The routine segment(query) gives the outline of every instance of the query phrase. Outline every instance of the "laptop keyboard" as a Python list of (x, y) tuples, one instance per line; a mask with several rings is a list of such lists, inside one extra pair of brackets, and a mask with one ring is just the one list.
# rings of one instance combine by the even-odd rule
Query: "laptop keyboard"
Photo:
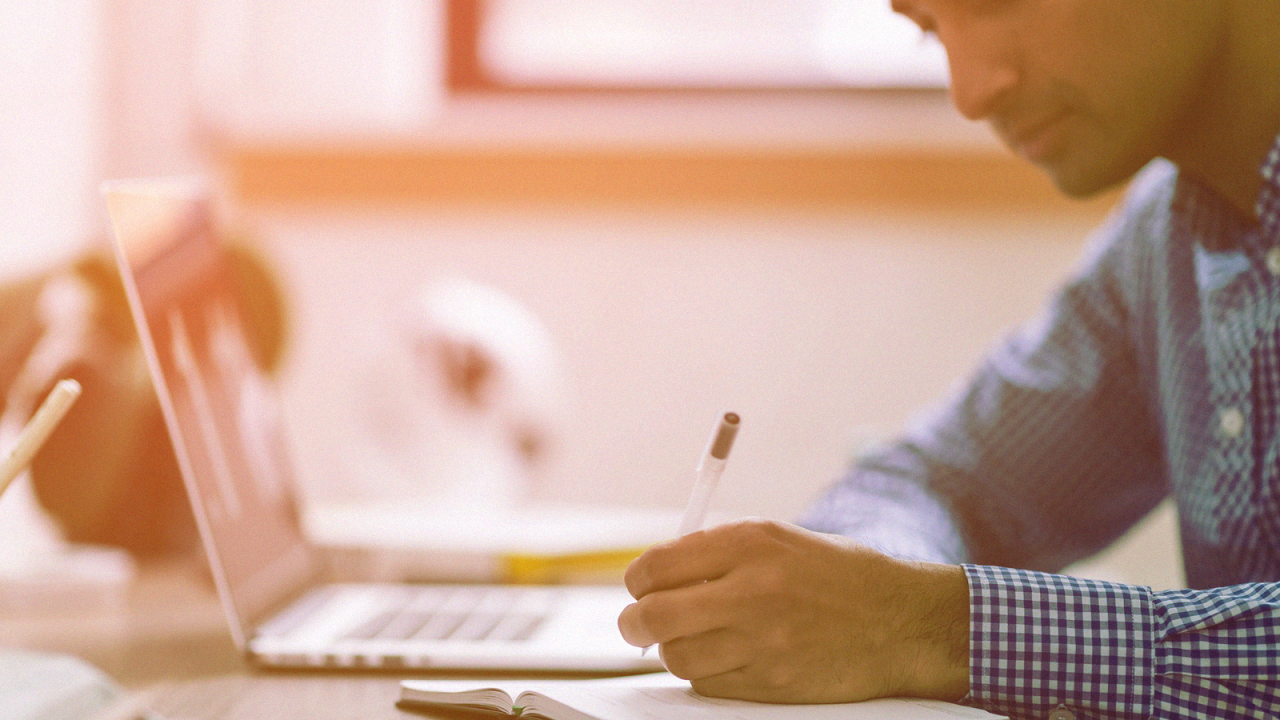
[(372, 615), (341, 636), (345, 640), (372, 639), (392, 640), (396, 639), (518, 642), (528, 640), (547, 618), (550, 600), (546, 594), (513, 587), (450, 587), (446, 586), (392, 587), (378, 588), (380, 597), (364, 599), (371, 604)]
[(616, 634), (616, 615), (628, 598), (624, 588), (603, 588), (497, 585), (339, 584), (319, 585), (256, 628), (247, 650), (256, 663), (271, 667), (410, 669), (434, 667), (490, 669), (517, 669), (626, 671), (660, 669), (657, 659), (643, 661)]

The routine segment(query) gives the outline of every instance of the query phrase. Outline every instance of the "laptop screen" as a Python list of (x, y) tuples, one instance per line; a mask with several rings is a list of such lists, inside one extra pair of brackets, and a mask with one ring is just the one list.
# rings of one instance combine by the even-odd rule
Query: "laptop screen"
[(253, 360), (225, 251), (217, 238), (207, 191), (199, 180), (113, 181), (102, 188), (114, 234), (116, 255), (139, 335), (217, 585), (241, 648), (250, 626), (317, 576), (320, 564), (302, 536), (276, 389)]

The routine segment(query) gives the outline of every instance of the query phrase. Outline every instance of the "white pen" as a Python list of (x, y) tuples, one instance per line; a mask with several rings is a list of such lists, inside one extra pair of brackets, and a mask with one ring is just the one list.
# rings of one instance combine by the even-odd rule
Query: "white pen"
[(698, 466), (694, 486), (678, 531), (680, 537), (702, 528), (709, 508), (711, 497), (727, 463), (727, 458), (739, 428), (740, 418), (736, 413), (727, 412), (719, 420), (713, 429), (701, 461)]
[[(727, 412), (718, 421), (713, 430), (696, 473), (695, 483), (678, 531), (678, 536), (683, 536), (700, 529), (705, 521), (713, 492), (717, 485), (727, 463), (727, 458), (739, 428), (740, 418), (736, 413)], [(644, 646), (640, 652), (643, 657), (652, 646)]]
[(0, 464), (0, 494), (28, 466), (35, 455), (81, 393), (81, 385), (73, 379), (65, 379), (58, 382), (20, 433), (14, 447)]

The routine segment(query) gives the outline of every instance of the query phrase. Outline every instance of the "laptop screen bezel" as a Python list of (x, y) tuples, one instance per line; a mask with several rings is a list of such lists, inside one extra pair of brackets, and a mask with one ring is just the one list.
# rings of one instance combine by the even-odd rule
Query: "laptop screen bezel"
[(121, 203), (134, 199), (185, 206), (195, 215), (210, 219), (207, 229), (217, 243), (217, 235), (211, 221), (211, 193), (207, 181), (197, 177), (114, 180), (103, 183), (101, 190), (106, 206), (114, 255), (154, 390), (162, 412), (218, 594), (236, 647), (246, 652), (253, 629), (269, 616), (301, 595), (317, 581), (324, 571), (321, 555), (307, 541), (297, 521), (290, 522), (298, 540), (259, 566), (247, 582), (241, 581), (235, 588), (219, 549), (209, 510), (205, 503), (190, 452), (184, 440), (182, 428), (151, 328), (127, 245), (131, 239), (122, 236), (129, 230), (120, 226)]

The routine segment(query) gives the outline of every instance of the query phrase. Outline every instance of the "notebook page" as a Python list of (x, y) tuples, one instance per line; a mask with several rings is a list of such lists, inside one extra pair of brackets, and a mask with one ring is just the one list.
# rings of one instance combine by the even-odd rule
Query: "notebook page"
[[(527, 691), (536, 692), (600, 720), (989, 720), (1000, 717), (982, 710), (939, 701), (916, 699), (884, 699), (849, 704), (783, 705), (708, 698), (694, 693), (687, 682), (666, 673), (659, 673), (604, 680), (570, 681), (551, 681), (503, 684), (505, 689), (514, 696)], [(422, 687), (460, 690), (466, 686), (466, 681), (405, 681), (405, 685), (421, 683)]]
[(885, 699), (849, 704), (801, 705), (780, 705), (708, 698), (696, 694), (689, 687), (618, 687), (579, 685), (558, 687), (546, 693), (564, 704), (602, 720), (862, 720), (948, 720), (988, 718), (998, 717), (981, 710), (934, 701), (909, 699)]

